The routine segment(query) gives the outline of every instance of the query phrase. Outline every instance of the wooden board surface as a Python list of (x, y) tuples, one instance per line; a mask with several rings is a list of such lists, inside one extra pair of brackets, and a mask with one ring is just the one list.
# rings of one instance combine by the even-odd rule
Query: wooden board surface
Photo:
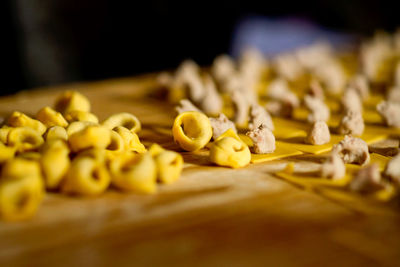
[[(91, 198), (75, 198), (54, 194), (47, 194), (36, 216), (29, 221), (17, 223), (0, 222), (0, 266), (239, 266), (400, 266), (400, 229), (399, 202), (397, 198), (388, 203), (379, 203), (363, 198), (339, 198), (317, 188), (306, 188), (284, 181), (271, 173), (285, 167), (285, 160), (256, 164), (237, 170), (212, 166), (204, 154), (184, 153), (185, 169), (179, 181), (172, 185), (160, 187), (156, 195), (139, 195), (110, 191), (101, 197)], [(94, 112), (102, 120), (113, 113), (125, 111), (135, 113), (145, 126), (140, 138), (147, 144), (157, 142), (168, 148), (177, 149), (169, 132), (174, 116), (172, 107), (154, 97), (150, 90), (154, 85), (152, 75), (140, 77), (62, 86), (25, 92), (12, 96), (0, 98), (0, 116), (5, 116), (15, 109), (32, 115), (42, 106), (51, 105), (60, 90), (78, 89), (90, 98)]]

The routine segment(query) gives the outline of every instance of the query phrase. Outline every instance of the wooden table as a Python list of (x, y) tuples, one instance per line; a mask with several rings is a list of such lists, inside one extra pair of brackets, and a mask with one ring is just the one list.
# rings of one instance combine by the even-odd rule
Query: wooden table
[[(205, 155), (192, 155), (184, 152), (185, 168), (181, 179), (173, 185), (159, 187), (159, 192), (154, 195), (139, 195), (110, 191), (98, 198), (75, 198), (48, 193), (36, 216), (29, 221), (17, 223), (0, 222), (0, 266), (260, 266), (400, 266), (400, 231), (399, 200), (395, 199), (388, 203), (378, 203), (361, 198), (357, 200), (335, 199), (317, 190), (307, 190), (278, 178), (271, 173), (285, 166), (285, 161), (255, 164), (243, 169), (234, 170), (212, 166)], [(0, 116), (5, 116), (15, 109), (32, 115), (42, 106), (51, 105), (61, 90), (76, 89), (88, 96), (92, 103), (94, 113), (102, 120), (113, 113), (125, 111), (135, 113), (145, 126), (140, 138), (147, 144), (157, 142), (169, 148), (178, 149), (172, 141), (170, 130), (174, 116), (172, 107), (154, 96), (154, 75), (138, 77), (69, 85), (24, 92), (12, 96), (0, 98)]]

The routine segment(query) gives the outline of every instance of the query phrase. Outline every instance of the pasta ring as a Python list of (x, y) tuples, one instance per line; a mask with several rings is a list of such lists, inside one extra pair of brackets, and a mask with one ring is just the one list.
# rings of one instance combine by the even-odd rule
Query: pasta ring
[(14, 178), (4, 177), (0, 182), (0, 212), (3, 219), (10, 221), (17, 221), (26, 219), (35, 214), (43, 197), (44, 192), (41, 178), (37, 176), (24, 176), (16, 179)]
[(106, 190), (110, 183), (110, 176), (104, 164), (99, 163), (95, 159), (87, 157), (80, 157), (75, 159), (74, 159), (69, 170), (65, 179), (65, 181), (62, 185), (62, 191), (66, 193), (78, 194), (83, 195), (96, 195), (100, 194)]
[(122, 138), (124, 140), (125, 150), (128, 151), (132, 151), (140, 153), (142, 153), (146, 152), (146, 150), (145, 146), (141, 143), (137, 134), (130, 131), (126, 128), (122, 126), (117, 126), (112, 130), (118, 133)]
[(156, 180), (157, 178), (156, 165), (150, 153), (137, 154), (131, 153), (126, 153), (116, 157), (110, 164), (110, 169), (112, 177), (112, 181), (113, 185), (120, 189), (133, 192), (144, 193), (154, 193), (156, 190)]
[(44, 134), (47, 128), (46, 127), (43, 123), (38, 120), (33, 119), (23, 113), (16, 111), (14, 111), (10, 116), (7, 121), (7, 125), (14, 127), (29, 127), (37, 131), (40, 135)]
[(88, 99), (83, 95), (76, 91), (67, 90), (69, 91), (66, 91), (61, 95), (59, 97), (56, 101), (55, 105), (55, 109), (63, 114), (66, 114), (74, 110), (79, 110), (87, 112), (90, 112), (90, 103)]
[(92, 122), (98, 124), (99, 122), (99, 121), (96, 115), (92, 113), (80, 110), (72, 110), (65, 115), (65, 119), (69, 122), (80, 121), (87, 121)]
[(60, 126), (55, 126), (48, 128), (44, 136), (46, 141), (54, 140), (58, 139), (65, 140), (65, 142), (68, 138), (68, 135), (66, 129)]
[(18, 127), (10, 130), (7, 140), (7, 144), (11, 146), (15, 146), (19, 152), (29, 151), (32, 150), (36, 149), (42, 145), (44, 141), (40, 133), (39, 133), (33, 129), (28, 127)]
[(102, 125), (110, 129), (111, 130), (118, 126), (122, 126), (126, 128), (132, 132), (135, 133), (139, 132), (141, 129), (141, 124), (137, 117), (132, 114), (123, 112), (125, 113), (121, 113), (115, 114), (111, 116), (102, 123)]
[(36, 118), (40, 121), (47, 127), (57, 126), (66, 127), (68, 126), (68, 122), (65, 119), (62, 114), (56, 111), (49, 107), (43, 107), (43, 108), (39, 110), (36, 116)]
[(63, 140), (55, 140), (49, 144), (43, 149), (42, 154), (40, 161), (45, 182), (47, 188), (52, 189), (57, 188), (65, 176), (70, 166), (69, 152), (69, 148)]
[(240, 141), (232, 137), (224, 137), (214, 142), (210, 149), (210, 160), (214, 163), (221, 166), (225, 166), (234, 168), (238, 168), (246, 166), (250, 162), (251, 158), (251, 154), (249, 149), (247, 145)]
[(177, 116), (174, 122), (172, 130), (174, 139), (184, 150), (191, 151), (195, 151), (200, 149), (204, 147), (210, 140), (212, 136), (212, 128), (209, 120), (207, 116), (200, 112), (192, 111), (190, 112), (184, 112)]
[(81, 150), (94, 147), (105, 148), (110, 144), (111, 139), (111, 135), (110, 130), (101, 126), (88, 126), (82, 130), (75, 133), (70, 136), (68, 141), (73, 152), (77, 152)]

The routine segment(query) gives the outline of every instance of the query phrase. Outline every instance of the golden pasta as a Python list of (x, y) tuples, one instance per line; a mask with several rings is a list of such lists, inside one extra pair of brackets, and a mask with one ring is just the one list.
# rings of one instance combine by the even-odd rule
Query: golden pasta
[(66, 127), (68, 126), (68, 123), (60, 112), (58, 112), (49, 107), (43, 107), (43, 108), (39, 110), (36, 116), (36, 118), (40, 121), (47, 127), (57, 126)]
[(141, 129), (141, 124), (137, 117), (132, 114), (124, 112), (125, 113), (121, 113), (115, 114), (111, 116), (102, 123), (102, 125), (112, 130), (113, 129), (118, 126), (122, 126), (126, 128), (132, 132), (135, 133), (139, 132)]
[(111, 139), (111, 135), (110, 130), (104, 127), (100, 126), (88, 126), (82, 130), (75, 133), (70, 136), (68, 141), (73, 152), (77, 152), (81, 150), (94, 147), (105, 148), (110, 144)]
[(27, 219), (35, 214), (43, 197), (44, 192), (41, 178), (39, 176), (25, 175), (18, 177), (3, 177), (0, 181), (0, 213), (2, 218), (9, 221), (15, 221)]
[(162, 183), (169, 184), (175, 181), (179, 178), (183, 168), (183, 158), (180, 154), (173, 151), (163, 151), (154, 157), (155, 162), (157, 167), (157, 174), (158, 180)]
[(93, 159), (100, 164), (105, 164), (106, 162), (106, 150), (103, 148), (89, 148), (91, 149), (87, 149), (79, 153), (75, 158), (75, 159), (83, 157), (88, 157)]
[(18, 154), (18, 157), (21, 158), (29, 160), (39, 161), (42, 155), (38, 152), (32, 151), (26, 151), (28, 152), (23, 152)]
[(29, 127), (18, 127), (10, 130), (7, 140), (7, 144), (11, 146), (15, 146), (19, 152), (21, 152), (33, 150), (38, 148), (42, 145), (44, 141), (40, 133)]
[(103, 192), (107, 189), (110, 183), (110, 176), (108, 171), (104, 164), (101, 163), (92, 158), (88, 157), (78, 157), (72, 161), (71, 167), (69, 169), (66, 176), (65, 180), (62, 185), (61, 188), (63, 192), (71, 194), (87, 195), (89, 196), (101, 194)]
[(75, 133), (80, 131), (89, 126), (99, 125), (97, 124), (92, 122), (86, 121), (77, 121), (70, 123), (66, 129), (68, 137)]
[(16, 152), (16, 148), (14, 147), (5, 146), (3, 143), (0, 143), (0, 164), (8, 160), (13, 158)]
[(65, 115), (65, 119), (69, 122), (80, 121), (86, 121), (96, 123), (96, 124), (100, 122), (99, 121), (96, 115), (92, 113), (86, 111), (78, 110), (72, 110)]
[[(15, 112), (8, 118), (7, 125), (3, 125), (0, 130), (0, 216), (6, 220), (21, 220), (31, 217), (36, 211), (43, 197), (45, 190), (58, 190), (66, 194), (91, 196), (100, 194), (106, 190), (111, 183), (116, 187), (124, 191), (143, 193), (154, 193), (157, 189), (157, 182), (168, 184), (178, 179), (183, 169), (183, 157), (178, 153), (166, 150), (157, 144), (153, 144), (149, 153), (136, 134), (141, 128), (141, 123), (135, 116), (129, 113), (120, 113), (112, 115), (101, 124), (98, 123), (98, 118), (90, 112), (90, 104), (84, 96), (74, 91), (67, 91), (58, 98), (54, 109), (46, 106), (38, 111), (34, 119), (20, 112)], [(207, 117), (203, 117), (193, 114), (183, 120), (182, 125), (189, 127), (195, 125), (199, 128), (190, 129), (182, 132), (194, 140), (194, 147), (202, 146), (210, 140), (212, 131)], [(206, 136), (202, 136), (201, 129), (205, 124)]]
[(69, 168), (70, 164), (69, 153), (69, 149), (65, 141), (58, 139), (60, 140), (55, 140), (45, 145), (43, 149), (41, 159), (40, 157), (40, 162), (46, 187), (50, 189), (54, 189), (58, 187), (62, 180), (65, 176)]
[(121, 136), (124, 141), (125, 150), (130, 151), (139, 152), (137, 153), (142, 153), (146, 152), (146, 150), (145, 146), (141, 143), (137, 134), (130, 131), (126, 128), (122, 126), (117, 126), (112, 130), (116, 132)]
[(110, 131), (110, 142), (106, 149), (108, 159), (111, 160), (119, 153), (123, 152), (125, 150), (125, 146), (123, 138), (116, 132), (114, 131)]
[(60, 126), (53, 126), (49, 128), (48, 128), (44, 136), (45, 140), (48, 141), (59, 139), (67, 141), (68, 140), (68, 136), (67, 131), (66, 129)]
[(112, 184), (121, 190), (140, 193), (154, 193), (156, 190), (156, 182), (157, 176), (156, 165), (150, 153), (145, 153), (140, 154), (130, 153), (125, 153), (118, 156), (110, 163), (110, 168), (112, 180)]
[(149, 152), (153, 157), (155, 161), (157, 169), (157, 180), (162, 183), (169, 184), (175, 181), (179, 178), (183, 168), (183, 157), (179, 153), (172, 151), (165, 150), (159, 144), (154, 144), (150, 147)]
[(76, 91), (65, 91), (56, 101), (55, 105), (55, 109), (63, 114), (66, 114), (74, 110), (79, 110), (87, 112), (90, 112), (91, 106), (89, 101), (85, 96), (80, 93)]
[(8, 126), (17, 127), (29, 127), (37, 131), (40, 135), (44, 134), (47, 128), (46, 127), (43, 123), (38, 120), (33, 119), (26, 115), (20, 112), (16, 111), (12, 113), (8, 119), (7, 124)]
[(212, 145), (210, 149), (210, 161), (218, 165), (235, 168), (243, 167), (249, 164), (251, 159), (251, 154), (248, 146), (241, 141), (235, 138), (231, 137), (225, 137), (216, 140)]
[(207, 116), (200, 112), (190, 111), (192, 112), (184, 112), (177, 116), (175, 119), (172, 130), (174, 139), (184, 150), (191, 151), (195, 151), (205, 147), (210, 140), (212, 136), (212, 128), (209, 120)]
[(6, 126), (2, 126), (0, 129), (0, 142), (1, 142), (6, 145), (7, 141), (8, 134), (12, 127)]
[(1, 173), (1, 177), (15, 178), (15, 179), (29, 175), (30, 176), (41, 177), (41, 170), (40, 166), (38, 162), (34, 160), (25, 159), (23, 158), (17, 157), (13, 159), (6, 162), (3, 166)]

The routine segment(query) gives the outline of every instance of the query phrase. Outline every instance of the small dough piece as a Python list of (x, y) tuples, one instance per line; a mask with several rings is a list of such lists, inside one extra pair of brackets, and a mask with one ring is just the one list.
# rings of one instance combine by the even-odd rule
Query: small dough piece
[(322, 87), (322, 86), (318, 80), (314, 79), (310, 82), (310, 85), (307, 94), (311, 96), (319, 99), (324, 100), (324, 91)]
[(322, 177), (330, 179), (335, 180), (339, 179), (345, 176), (346, 168), (344, 163), (342, 159), (338, 153), (332, 152), (327, 159), (321, 166), (321, 175)]
[(218, 55), (214, 60), (212, 65), (211, 72), (215, 79), (220, 83), (224, 83), (237, 73), (236, 72), (236, 66), (234, 61), (230, 56), (226, 55)]
[(216, 88), (216, 86), (211, 76), (207, 74), (205, 76), (203, 81), (205, 94), (204, 95), (203, 99), (201, 101), (200, 106), (201, 108), (206, 114), (215, 115), (221, 112), (223, 107), (223, 101)]
[(349, 84), (350, 88), (354, 88), (361, 98), (361, 99), (365, 99), (369, 97), (369, 90), (370, 90), (367, 78), (364, 74), (357, 74), (350, 80)]
[(346, 82), (346, 76), (343, 69), (338, 61), (332, 58), (332, 59), (325, 61), (324, 63), (313, 69), (313, 73), (317, 79), (321, 81), (325, 88), (332, 94), (337, 94), (342, 92), (345, 86)]
[(370, 157), (367, 143), (363, 140), (359, 138), (353, 137), (347, 134), (342, 141), (337, 144), (333, 147), (332, 151), (338, 153), (341, 157), (345, 163), (352, 163), (362, 165), (368, 164), (370, 160)]
[(240, 127), (244, 127), (248, 120), (249, 110), (249, 105), (246, 99), (243, 94), (240, 91), (237, 90), (233, 91), (231, 96), (233, 103), (235, 113), (234, 114), (234, 121), (236, 125)]
[(349, 186), (352, 191), (354, 191), (362, 193), (368, 193), (376, 191), (385, 188), (385, 184), (382, 182), (381, 175), (379, 169), (379, 165), (375, 163), (373, 163), (359, 170), (358, 172), (351, 182)]
[(272, 132), (265, 124), (261, 124), (259, 127), (253, 130), (247, 132), (246, 135), (252, 139), (253, 143), (254, 144), (253, 149), (256, 154), (265, 154), (274, 152), (276, 148), (275, 141), (275, 137)]
[(267, 96), (272, 99), (287, 103), (291, 105), (295, 108), (299, 106), (299, 100), (295, 94), (289, 89), (289, 86), (285, 79), (278, 78), (271, 82), (268, 89)]
[[(395, 68), (394, 75), (394, 84), (398, 87), (400, 87), (400, 61), (398, 61)], [(398, 44), (396, 45), (400, 45), (400, 35), (398, 32), (397, 35), (397, 40)]]
[(249, 129), (252, 130), (257, 129), (262, 124), (266, 125), (272, 132), (274, 129), (274, 125), (271, 117), (267, 110), (258, 104), (252, 104), (250, 107), (250, 118)]
[(281, 53), (274, 59), (273, 63), (273, 67), (278, 76), (282, 77), (290, 81), (294, 81), (304, 74), (304, 68), (303, 68), (295, 54), (291, 53)]
[(299, 48), (295, 52), (297, 58), (301, 65), (308, 70), (312, 70), (323, 64), (328, 61), (332, 60), (333, 56), (334, 56), (333, 49), (332, 45), (330, 43), (323, 41), (319, 41), (311, 45)]
[(213, 133), (213, 139), (215, 140), (221, 135), (229, 129), (232, 129), (236, 134), (237, 132), (237, 130), (234, 123), (228, 119), (225, 115), (226, 114), (220, 113), (218, 118), (209, 118), (212, 127)]
[(284, 117), (288, 118), (292, 117), (293, 112), (294, 108), (291, 103), (287, 102), (286, 102), (275, 100), (268, 102), (265, 107), (268, 112), (274, 116)]
[(330, 133), (328, 125), (323, 121), (318, 121), (313, 124), (313, 125), (310, 132), (309, 131), (308, 135), (306, 139), (306, 142), (313, 145), (322, 145), (328, 143), (330, 140)]
[(385, 101), (383, 101), (377, 105), (377, 110), (378, 112), (382, 117), (387, 125), (387, 126), (399, 128), (400, 126), (400, 103), (391, 102)]
[(170, 87), (173, 83), (173, 77), (170, 73), (166, 72), (161, 72), (161, 73), (157, 75), (156, 80), (158, 84), (162, 87), (166, 88)]
[(201, 101), (205, 96), (206, 92), (205, 92), (203, 83), (201, 78), (198, 72), (197, 71), (195, 72), (189, 72), (186, 76), (184, 81), (184, 85), (187, 87), (189, 94), (190, 99), (195, 103), (201, 103)]
[(178, 114), (185, 112), (193, 111), (200, 112), (202, 111), (196, 107), (190, 100), (186, 99), (183, 99), (179, 101), (179, 105), (176, 106), (175, 109), (176, 110)]
[(307, 118), (307, 122), (313, 123), (317, 121), (328, 121), (330, 116), (330, 111), (327, 105), (319, 98), (306, 95), (304, 98), (304, 103), (306, 107), (310, 112), (310, 113)]
[(238, 68), (244, 86), (241, 88), (246, 90), (242, 91), (247, 93), (244, 94), (248, 97), (249, 103), (257, 103), (257, 99), (256, 88), (257, 85), (260, 81), (263, 73), (267, 68), (267, 62), (265, 59), (263, 54), (258, 50), (254, 48), (249, 47), (244, 50), (241, 55), (239, 59), (239, 64)]
[(400, 184), (400, 154), (398, 154), (389, 161), (385, 169), (385, 175), (389, 177), (390, 179), (398, 184)]
[(363, 108), (362, 107), (362, 102), (360, 96), (356, 90), (352, 88), (347, 88), (344, 93), (342, 99), (342, 104), (344, 113), (346, 113), (351, 110), (352, 111), (358, 112), (362, 113)]
[(399, 86), (390, 88), (387, 93), (386, 100), (387, 98), (387, 101), (400, 103), (400, 84)]
[(338, 131), (341, 134), (349, 134), (359, 136), (364, 132), (365, 124), (364, 126), (364, 121), (362, 115), (359, 111), (349, 110), (348, 110), (346, 115), (342, 118), (339, 126)]

